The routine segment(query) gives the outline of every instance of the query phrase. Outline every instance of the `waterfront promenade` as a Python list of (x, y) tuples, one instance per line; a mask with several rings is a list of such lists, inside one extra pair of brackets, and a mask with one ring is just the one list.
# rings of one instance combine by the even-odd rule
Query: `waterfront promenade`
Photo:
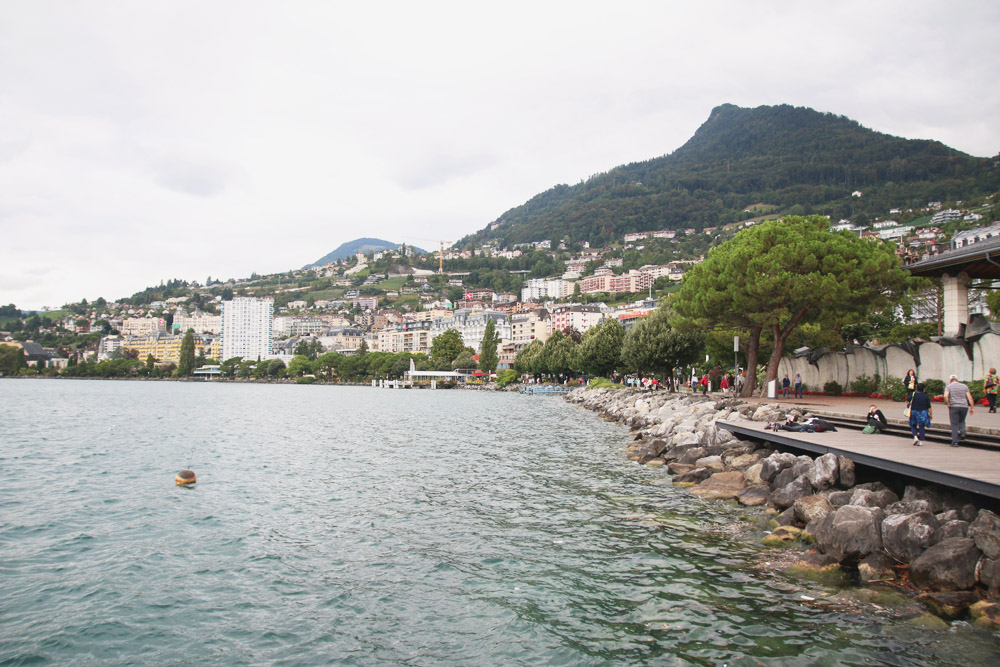
[[(798, 408), (808, 413), (835, 415), (863, 418), (871, 404), (878, 405), (890, 422), (891, 432), (871, 435), (852, 429), (841, 428), (835, 432), (817, 433), (777, 432), (765, 430), (765, 423), (731, 420), (719, 424), (742, 437), (751, 437), (815, 454), (833, 453), (849, 457), (858, 464), (967, 491), (1000, 500), (1000, 449), (964, 447), (954, 448), (945, 443), (929, 441), (922, 447), (915, 447), (902, 413), (904, 403), (877, 399), (849, 397), (807, 396), (802, 399), (779, 399), (753, 398), (749, 402), (787, 405), (790, 410)], [(967, 421), (968, 431), (1000, 435), (1000, 413), (990, 414), (987, 407), (978, 407)], [(948, 430), (947, 409), (943, 404), (935, 403), (933, 426)]]

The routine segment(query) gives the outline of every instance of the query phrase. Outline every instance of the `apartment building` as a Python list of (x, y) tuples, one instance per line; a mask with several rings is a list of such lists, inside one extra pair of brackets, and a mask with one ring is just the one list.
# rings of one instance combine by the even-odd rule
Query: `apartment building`
[(120, 333), (124, 336), (144, 336), (160, 332), (167, 332), (166, 321), (162, 318), (137, 318), (133, 317), (123, 319)]
[(272, 298), (235, 297), (232, 301), (222, 302), (221, 361), (236, 357), (253, 360), (270, 358), (272, 354), (274, 302)]

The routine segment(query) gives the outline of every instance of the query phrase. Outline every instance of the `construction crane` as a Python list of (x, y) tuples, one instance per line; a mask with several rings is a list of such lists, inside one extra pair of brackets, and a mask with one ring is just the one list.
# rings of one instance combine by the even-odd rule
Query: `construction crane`
[(415, 240), (436, 242), (440, 244), (439, 259), (439, 274), (443, 274), (443, 252), (445, 244), (451, 245), (454, 242), (445, 240), (424, 238), (420, 237), (406, 237)]

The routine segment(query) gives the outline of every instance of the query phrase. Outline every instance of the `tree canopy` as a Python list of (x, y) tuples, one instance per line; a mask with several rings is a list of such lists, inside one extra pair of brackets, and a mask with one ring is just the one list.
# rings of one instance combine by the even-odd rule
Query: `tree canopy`
[(884, 307), (893, 295), (904, 287), (906, 277), (891, 247), (863, 239), (849, 232), (830, 232), (828, 220), (820, 215), (768, 221), (741, 231), (731, 240), (712, 250), (704, 262), (695, 266), (686, 274), (682, 287), (671, 303), (680, 315), (702, 327), (742, 329), (748, 333), (747, 356), (750, 371), (745, 393), (753, 391), (760, 336), (765, 331), (771, 336), (772, 348), (767, 370), (767, 380), (775, 379), (787, 338), (800, 325), (807, 322), (821, 322), (829, 326), (852, 320), (874, 308)]

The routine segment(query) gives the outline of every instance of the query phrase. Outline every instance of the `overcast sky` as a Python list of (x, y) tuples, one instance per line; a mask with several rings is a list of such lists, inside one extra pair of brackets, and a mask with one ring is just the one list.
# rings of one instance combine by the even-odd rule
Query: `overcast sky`
[(100, 297), (115, 300), (167, 279), (237, 278), (297, 268), (362, 235), (436, 248), (432, 239), (458, 240), (556, 183), (574, 183), (623, 163), (661, 156), (682, 146), (720, 103), (754, 106), (787, 103), (848, 116), (875, 130), (910, 138), (935, 139), (976, 156), (1000, 153), (1000, 2), (806, 2), (435, 2), (89, 1), (2, 0), (0, 17), (0, 303), (33, 309)]

